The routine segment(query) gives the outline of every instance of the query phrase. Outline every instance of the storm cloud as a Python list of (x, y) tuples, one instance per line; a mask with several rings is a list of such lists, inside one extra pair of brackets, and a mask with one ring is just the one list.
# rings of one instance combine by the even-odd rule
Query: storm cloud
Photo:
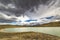
[[(20, 21), (19, 17), (20, 19), (22, 14), (23, 17), (23, 15), (29, 17), (31, 19), (36, 19), (44, 17), (53, 16), (57, 15), (57, 12), (59, 15), (60, 11), (59, 13), (60, 7), (59, 3), (60, 5), (60, 0), (0, 0), (0, 22), (10, 22), (17, 21), (19, 19)], [(56, 13), (55, 14), (55, 12), (56, 12)], [(53, 15), (52, 16), (52, 14), (53, 14)]]
[[(1, 0), (0, 0), (0, 12), (2, 10), (3, 11), (12, 12), (12, 15), (13, 14), (17, 16), (21, 16), (20, 15), (25, 13), (26, 11), (34, 7), (35, 5), (36, 7), (37, 8), (39, 4), (45, 4), (48, 3), (46, 2), (50, 0)], [(32, 11), (33, 11), (33, 10), (32, 9)], [(11, 14), (11, 13), (10, 13), (10, 14)]]

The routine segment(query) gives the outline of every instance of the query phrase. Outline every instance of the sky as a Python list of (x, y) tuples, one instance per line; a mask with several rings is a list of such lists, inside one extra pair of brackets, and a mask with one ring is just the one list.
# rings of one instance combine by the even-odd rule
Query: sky
[[(22, 21), (28, 20), (31, 19), (29, 20), (33, 19), (33, 20), (37, 19), (41, 19), (41, 18), (53, 16), (60, 15), (59, 12), (60, 14), (60, 0), (0, 0), (0, 23), (8, 23)], [(24, 14), (24, 18), (23, 16)]]

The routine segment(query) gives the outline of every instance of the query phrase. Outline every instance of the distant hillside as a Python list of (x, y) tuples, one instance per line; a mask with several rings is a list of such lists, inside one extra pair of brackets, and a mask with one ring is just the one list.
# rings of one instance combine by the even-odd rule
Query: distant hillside
[(60, 27), (60, 22), (53, 22), (49, 23), (40, 25), (39, 24), (32, 26), (31, 24), (30, 26), (26, 25), (21, 26), (19, 25), (0, 25), (0, 29), (3, 28), (9, 28), (20, 27)]
[(50, 23), (49, 23), (41, 25), (39, 26), (46, 27), (60, 27), (60, 22), (52, 22)]

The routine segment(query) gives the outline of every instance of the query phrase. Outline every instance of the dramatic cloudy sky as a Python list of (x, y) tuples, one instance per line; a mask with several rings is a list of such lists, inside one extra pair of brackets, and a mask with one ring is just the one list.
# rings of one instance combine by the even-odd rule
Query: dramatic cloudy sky
[[(60, 7), (59, 3), (60, 3), (60, 1), (59, 0), (0, 0), (0, 22), (13, 22), (13, 21), (18, 21), (22, 19), (22, 20), (29, 19), (29, 18), (31, 19), (31, 18), (34, 19), (34, 18), (39, 18), (44, 16), (45, 17), (45, 16), (49, 16), (50, 15), (51, 16), (53, 14), (54, 15), (57, 14), (57, 12), (55, 13), (55, 11), (58, 11), (58, 13), (60, 8), (57, 7)], [(23, 13), (25, 17), (25, 19), (22, 18)], [(50, 14), (48, 15), (48, 13)], [(51, 11), (52, 10), (52, 11)], [(47, 14), (47, 15), (46, 14)], [(45, 16), (44, 16), (45, 15)]]

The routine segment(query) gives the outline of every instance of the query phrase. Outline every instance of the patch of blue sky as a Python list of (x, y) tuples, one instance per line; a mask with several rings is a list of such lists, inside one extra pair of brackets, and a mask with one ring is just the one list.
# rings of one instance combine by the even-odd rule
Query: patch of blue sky
[(17, 22), (11, 22), (10, 24), (16, 25)]
[(38, 20), (25, 20), (25, 22), (37, 21)]
[(46, 17), (46, 19), (51, 19), (55, 16), (49, 16), (51, 17)]

